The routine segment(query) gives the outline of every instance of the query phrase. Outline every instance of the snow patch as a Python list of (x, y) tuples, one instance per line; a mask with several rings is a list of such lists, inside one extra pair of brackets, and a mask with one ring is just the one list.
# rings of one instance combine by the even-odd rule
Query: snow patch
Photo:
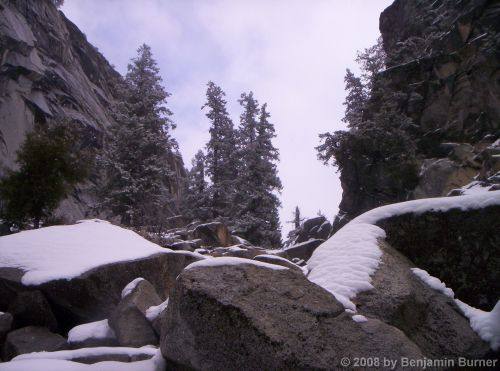
[[(45, 352), (25, 354), (15, 357), (11, 362), (0, 363), (0, 371), (24, 371), (28, 370), (33, 371), (125, 371), (163, 371), (166, 367), (165, 361), (161, 355), (161, 352), (155, 348), (146, 347), (140, 348), (90, 348), (71, 351), (49, 352)], [(154, 356), (147, 360), (132, 362), (128, 362), (106, 361), (88, 365), (76, 362), (65, 360), (64, 357), (69, 355), (60, 354), (63, 352), (95, 352), (101, 350), (104, 352), (114, 351), (117, 349), (126, 349), (124, 354), (132, 355), (139, 350), (143, 354), (150, 351)]]
[(341, 302), (346, 309), (356, 310), (355, 304), (351, 301), (359, 292), (373, 288), (370, 276), (375, 272), (379, 265), (382, 252), (378, 245), (378, 240), (385, 237), (385, 232), (379, 227), (369, 224), (361, 224), (349, 223), (316, 249), (307, 264), (309, 270), (308, 279), (329, 291)]
[(483, 340), (490, 343), (490, 347), (495, 351), (500, 350), (500, 299), (490, 313), (470, 306), (457, 299), (455, 301), (466, 317), (469, 318), (470, 324), (472, 328), (481, 338)]
[(167, 308), (169, 300), (168, 297), (165, 301), (158, 305), (149, 307), (146, 311), (146, 318), (151, 322), (155, 320), (166, 308)]
[(220, 266), (233, 265), (248, 264), (270, 269), (279, 270), (287, 269), (289, 268), (278, 265), (267, 263), (257, 261), (243, 258), (233, 257), (217, 257), (215, 258), (207, 259), (195, 262), (188, 265), (184, 270), (187, 270), (199, 267), (209, 267)]
[(129, 283), (125, 286), (121, 293), (121, 297), (122, 299), (124, 298), (132, 292), (140, 282), (146, 280), (140, 276)]
[(412, 268), (411, 271), (425, 283), (433, 289), (438, 291), (451, 298), (454, 298), (454, 294), (453, 290), (447, 287), (442, 281), (437, 278), (432, 276), (426, 271), (422, 269), (418, 268)]
[(68, 343), (75, 343), (82, 342), (90, 338), (95, 339), (106, 339), (116, 337), (114, 332), (110, 327), (107, 319), (104, 320), (88, 323), (76, 326), (69, 331), (68, 336)]
[(352, 320), (358, 323), (360, 323), (367, 322), (368, 320), (365, 316), (361, 315), (353, 315), (352, 318)]
[(25, 272), (21, 282), (26, 285), (36, 285), (58, 279), (71, 279), (80, 275), (91, 269), (106, 264), (124, 261), (130, 261), (161, 253), (172, 253), (172, 250), (163, 248), (143, 238), (134, 232), (101, 220), (85, 220), (72, 225), (54, 226), (16, 233), (11, 235), (0, 237), (0, 267), (19, 268)]

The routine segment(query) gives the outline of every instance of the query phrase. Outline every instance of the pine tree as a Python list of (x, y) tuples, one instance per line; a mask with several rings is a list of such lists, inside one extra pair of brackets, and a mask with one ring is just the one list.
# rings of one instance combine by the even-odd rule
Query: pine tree
[(300, 208), (297, 205), (292, 215), (293, 215), (293, 219), (287, 222), (294, 225), (294, 229), (293, 229), (289, 232), (287, 236), (287, 240), (285, 241), (284, 246), (290, 246), (294, 244), (302, 223), (305, 220), (301, 216)]
[(154, 225), (160, 223), (168, 214), (172, 214), (170, 188), (173, 175), (169, 165), (169, 157), (178, 146), (168, 133), (175, 127), (170, 118), (172, 114), (166, 106), (166, 100), (169, 95), (162, 86), (157, 65), (152, 56), (151, 48), (144, 44), (138, 50), (138, 55), (128, 67), (128, 72), (123, 82), (118, 85), (119, 101), (114, 110), (115, 123), (110, 130), (103, 159), (106, 183), (101, 191), (102, 201), (101, 207), (120, 217), (122, 224), (134, 226)]
[(54, 211), (62, 200), (68, 195), (76, 184), (85, 180), (89, 173), (91, 161), (90, 153), (81, 147), (77, 140), (76, 132), (72, 130), (69, 121), (62, 120), (51, 124), (47, 127), (37, 127), (34, 131), (27, 134), (26, 138), (17, 153), (18, 170), (8, 170), (6, 175), (0, 182), (0, 195), (2, 200), (1, 217), (10, 224), (22, 228), (28, 223), (32, 223), (34, 228), (38, 228), (40, 224), (50, 219)]
[(192, 220), (206, 221), (212, 218), (211, 202), (210, 198), (208, 185), (205, 176), (205, 156), (203, 151), (199, 150), (192, 160), (192, 167), (188, 173), (187, 182), (187, 188), (186, 195), (184, 199), (184, 216), (185, 216)]
[(224, 220), (231, 216), (232, 212), (235, 187), (235, 181), (237, 174), (236, 145), (235, 129), (227, 111), (224, 91), (214, 83), (209, 81), (206, 95), (207, 101), (202, 108), (208, 108), (206, 115), (211, 124), (209, 131), (210, 135), (210, 139), (206, 146), (206, 171), (211, 181), (211, 209), (212, 217)]
[(274, 247), (280, 245), (281, 237), (278, 212), (280, 201), (276, 193), (280, 191), (282, 187), (277, 171), (276, 163), (279, 159), (278, 150), (272, 145), (272, 140), (275, 136), (274, 126), (268, 120), (270, 116), (265, 103), (260, 109), (251, 91), (249, 94), (242, 94), (239, 102), (243, 108), (243, 112), (240, 117), (240, 125), (238, 133), (238, 142), (239, 150), (238, 155), (241, 160), (238, 174), (236, 203), (237, 213), (235, 229), (245, 238), (256, 244), (268, 247)]

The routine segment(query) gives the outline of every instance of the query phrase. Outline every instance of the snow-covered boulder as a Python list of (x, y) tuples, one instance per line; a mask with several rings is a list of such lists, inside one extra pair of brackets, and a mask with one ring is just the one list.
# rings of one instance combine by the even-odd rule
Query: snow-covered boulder
[(104, 320), (87, 323), (76, 326), (69, 331), (68, 336), (68, 343), (72, 349), (91, 347), (116, 346), (118, 343), (115, 333), (110, 327), (107, 319)]
[(310, 239), (310, 240), (287, 247), (279, 251), (278, 254), (284, 257), (289, 259), (298, 258), (302, 260), (308, 260), (311, 256), (316, 248), (326, 240), (320, 239)]
[(2, 356), (3, 360), (7, 361), (18, 355), (26, 353), (45, 351), (54, 351), (67, 349), (67, 343), (65, 338), (58, 334), (52, 333), (47, 328), (32, 326), (28, 326), (9, 332), (6, 338), (2, 351)]
[(114, 308), (121, 299), (121, 292), (124, 286), (136, 277), (143, 277), (154, 285), (162, 299), (166, 298), (178, 275), (186, 265), (205, 258), (201, 255), (189, 252), (177, 252), (159, 247), (131, 231), (100, 220), (86, 220), (73, 225), (57, 226), (22, 232), (0, 238), (0, 310), (5, 310), (21, 291), (25, 291), (26, 287), (42, 291), (51, 304), (62, 329), (68, 329), (78, 324), (108, 318)]
[(255, 260), (267, 263), (274, 264), (282, 266), (299, 271), (299, 272), (303, 272), (302, 268), (289, 260), (285, 258), (276, 255), (264, 254), (262, 255), (258, 255), (253, 258)]
[(303, 273), (280, 266), (251, 260), (234, 258), (215, 258), (191, 264), (181, 273), (172, 292), (163, 320), (161, 350), (168, 363), (178, 369), (291, 369), (339, 369), (341, 357), (386, 357), (397, 360), (401, 357), (422, 358), (421, 352), (402, 332), (375, 319), (368, 318), (366, 322), (354, 322), (338, 301), (325, 290), (307, 280)]
[[(351, 221), (315, 250), (307, 264), (309, 269), (308, 279), (332, 293), (350, 312), (377, 318), (402, 330), (411, 340), (415, 342), (427, 357), (436, 358), (465, 356), (475, 358), (486, 357), (489, 351), (487, 345), (481, 339), (489, 341), (491, 346), (500, 334), (491, 334), (493, 327), (475, 334), (468, 324), (468, 314), (458, 306), (452, 291), (462, 300), (453, 283), (462, 294), (467, 293), (459, 283), (466, 283), (476, 291), (470, 291), (468, 298), (477, 302), (490, 291), (498, 293), (498, 239), (500, 203), (500, 192), (496, 191), (477, 195), (419, 200), (389, 205), (372, 210)], [(427, 269), (431, 267), (434, 275), (447, 283), (453, 290), (447, 289), (438, 278), (430, 276), (421, 269), (415, 267)], [(457, 277), (468, 277), (465, 281), (453, 281), (453, 273)], [(489, 286), (484, 282), (484, 277), (490, 277)], [(450, 277), (450, 285), (443, 277)], [(471, 255), (479, 255), (472, 261)], [(491, 318), (485, 313), (482, 318)]]
[(162, 301), (159, 297), (154, 288), (148, 281), (142, 278), (137, 278), (128, 284), (122, 292), (122, 299), (112, 313), (109, 319), (109, 323), (117, 337), (119, 344), (123, 346), (127, 346), (136, 347), (153, 344), (158, 344), (158, 339), (150, 321), (146, 317), (148, 309), (154, 306), (160, 305)]

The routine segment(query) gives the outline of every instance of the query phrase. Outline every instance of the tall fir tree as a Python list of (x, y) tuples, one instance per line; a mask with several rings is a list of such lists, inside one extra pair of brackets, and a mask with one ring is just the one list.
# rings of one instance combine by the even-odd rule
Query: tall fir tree
[(265, 103), (259, 110), (259, 106), (251, 91), (250, 93), (241, 95), (240, 103), (243, 108), (243, 112), (240, 117), (240, 125), (238, 134), (239, 156), (241, 160), (238, 174), (236, 203), (234, 203), (237, 208), (236, 231), (245, 238), (256, 244), (268, 247), (277, 247), (281, 241), (281, 236), (278, 212), (280, 201), (277, 194), (282, 188), (281, 182), (277, 174), (276, 162), (280, 159), (278, 151), (272, 144), (272, 140), (275, 136), (274, 126), (268, 120), (270, 116)]
[(184, 198), (184, 206), (183, 215), (192, 220), (206, 221), (212, 218), (212, 208), (208, 184), (205, 178), (205, 156), (203, 151), (199, 150), (192, 160), (192, 167), (188, 173), (187, 182), (187, 190), (186, 195)]
[(206, 115), (210, 122), (210, 138), (206, 146), (206, 172), (211, 181), (211, 205), (210, 205), (212, 217), (226, 221), (231, 216), (233, 207), (232, 203), (234, 198), (235, 184), (237, 173), (236, 141), (234, 125), (228, 114), (226, 106), (225, 94), (221, 87), (210, 81), (207, 85), (207, 90), (206, 95), (207, 101), (201, 109), (208, 108)]
[(119, 101), (114, 110), (115, 122), (112, 126), (106, 143), (104, 155), (102, 159), (106, 182), (101, 192), (102, 200), (101, 206), (120, 218), (122, 224), (133, 226), (156, 225), (161, 222), (168, 212), (171, 204), (170, 181), (173, 175), (168, 163), (169, 156), (177, 146), (169, 133), (174, 126), (170, 118), (172, 114), (166, 106), (166, 100), (169, 96), (161, 84), (162, 80), (159, 74), (159, 69), (152, 55), (150, 47), (144, 44), (138, 48), (138, 55), (128, 66), (128, 72), (123, 82), (117, 85)]

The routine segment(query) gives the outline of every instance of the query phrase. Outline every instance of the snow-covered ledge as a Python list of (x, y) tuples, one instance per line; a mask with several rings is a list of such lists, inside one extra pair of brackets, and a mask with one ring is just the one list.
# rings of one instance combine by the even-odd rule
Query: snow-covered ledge
[[(421, 214), (430, 211), (447, 211), (453, 209), (469, 210), (474, 209), (480, 209), (495, 205), (500, 205), (500, 191), (492, 191), (485, 193), (466, 196), (437, 198), (416, 200), (388, 205), (371, 210), (357, 217), (347, 224), (329, 239), (317, 248), (307, 263), (309, 271), (308, 279), (329, 291), (351, 312), (356, 312), (356, 307), (353, 300), (358, 293), (367, 290), (372, 289), (371, 278), (376, 271), (381, 261), (382, 251), (379, 246), (379, 240), (386, 237), (386, 232), (375, 224), (381, 220), (400, 215), (412, 213)], [(472, 328), (485, 340), (489, 341), (492, 347), (500, 347), (500, 326), (483, 326), (484, 323), (489, 322), (494, 318), (500, 323), (500, 303), (496, 305), (492, 312), (484, 312), (468, 306), (458, 301), (458, 305), (470, 320)]]

